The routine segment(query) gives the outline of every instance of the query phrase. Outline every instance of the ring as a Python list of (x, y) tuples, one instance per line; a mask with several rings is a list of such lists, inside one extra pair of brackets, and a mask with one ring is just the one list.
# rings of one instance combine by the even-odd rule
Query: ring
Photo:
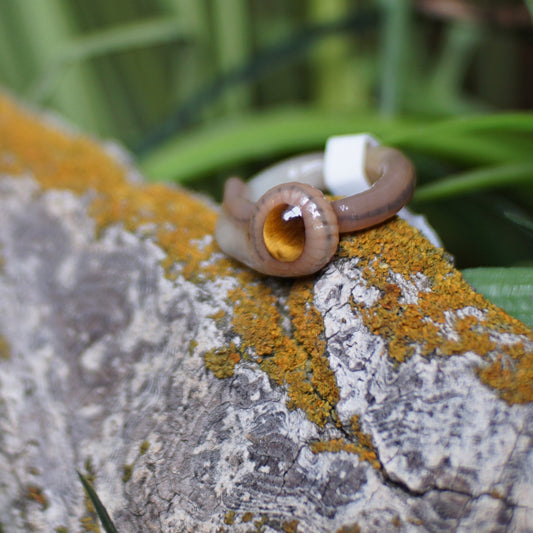
[[(229, 178), (225, 185), (222, 207), (216, 226), (215, 235), (218, 245), (223, 252), (260, 273), (283, 277), (295, 277), (313, 274), (328, 264), (338, 248), (339, 234), (365, 229), (380, 223), (392, 217), (411, 199), (416, 182), (414, 166), (400, 151), (381, 145), (368, 134), (330, 137), (325, 151), (297, 156), (276, 164), (259, 173), (247, 183), (236, 177)], [(323, 193), (324, 189), (341, 198), (328, 202)]]

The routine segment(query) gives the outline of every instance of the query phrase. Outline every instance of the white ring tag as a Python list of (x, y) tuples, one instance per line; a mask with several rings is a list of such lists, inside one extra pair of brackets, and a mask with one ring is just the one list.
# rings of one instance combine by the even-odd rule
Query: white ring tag
[(334, 136), (327, 139), (324, 158), (324, 178), (326, 186), (333, 195), (340, 196), (350, 196), (371, 188), (365, 174), (365, 156), (368, 145), (374, 147), (380, 144), (375, 138), (368, 134), (363, 133), (350, 135)]

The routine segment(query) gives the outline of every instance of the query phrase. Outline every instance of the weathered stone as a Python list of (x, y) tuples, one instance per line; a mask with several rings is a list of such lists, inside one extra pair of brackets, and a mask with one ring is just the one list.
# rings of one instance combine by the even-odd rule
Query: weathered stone
[(0, 529), (4, 532), (90, 529), (97, 521), (75, 473), (88, 474), (119, 531), (472, 531), (533, 531), (533, 333), (471, 291), (441, 251), (401, 219), (342, 240), (336, 261), (312, 279), (294, 282), (257, 276), (222, 256), (212, 239), (215, 211), (203, 200), (167, 186), (147, 186), (130, 179), (136, 171), (90, 140), (56, 130), (0, 96)]

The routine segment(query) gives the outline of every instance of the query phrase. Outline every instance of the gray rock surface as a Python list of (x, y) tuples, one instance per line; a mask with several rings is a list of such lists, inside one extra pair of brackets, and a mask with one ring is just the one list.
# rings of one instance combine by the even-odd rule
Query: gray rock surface
[[(87, 473), (120, 532), (231, 531), (402, 531), (406, 532), (533, 531), (533, 403), (509, 402), (480, 379), (478, 371), (489, 363), (471, 344), (454, 354), (423, 352), (423, 343), (413, 345), (413, 354), (402, 363), (391, 357), (390, 339), (370, 330), (363, 310), (378, 302), (382, 290), (368, 283), (358, 258), (340, 257), (312, 281), (312, 302), (322, 322), (325, 354), (338, 389), (338, 401), (323, 423), (317, 423), (305, 408), (296, 407), (290, 385), (273, 378), (235, 325), (237, 303), (230, 295), (245, 284), (236, 265), (216, 277), (167, 276), (161, 262), (167, 254), (156, 239), (114, 223), (99, 234), (88, 210), (92, 195), (41, 187), (31, 172), (24, 176), (0, 176), (0, 334), (6, 347), (0, 362), (0, 530), (6, 533), (91, 530), (96, 521), (75, 472)], [(444, 328), (451, 339), (462, 335), (456, 321), (470, 316), (491, 335), (491, 359), (505, 359), (513, 346), (532, 352), (532, 338), (521, 330), (494, 328), (484, 323), (486, 311), (473, 305), (449, 310)], [(266, 278), (252, 278), (248, 284), (268, 287), (281, 318), (282, 334), (291, 339), (294, 334), (289, 312), (290, 284)], [(415, 303), (433, 290), (423, 272), (409, 279), (391, 271), (388, 280), (400, 290), (399, 301)], [(233, 343), (241, 357), (224, 379), (216, 377), (204, 357)], [(212, 235), (206, 235), (201, 247), (211, 244)], [(224, 260), (217, 251), (208, 262)]]

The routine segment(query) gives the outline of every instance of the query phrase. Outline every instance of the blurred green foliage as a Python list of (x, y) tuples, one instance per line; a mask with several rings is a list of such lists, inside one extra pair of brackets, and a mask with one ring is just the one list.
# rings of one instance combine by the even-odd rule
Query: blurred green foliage
[(411, 207), (426, 214), (460, 267), (530, 265), (533, 257), (533, 40), (531, 17), (533, 0), (291, 0), (94, 0), (85, 3), (66, 0), (5, 0), (0, 2), (0, 83), (25, 100), (57, 110), (82, 129), (104, 137), (115, 137), (136, 153), (148, 178), (180, 181), (219, 197), (222, 182), (230, 172), (248, 175), (264, 165), (295, 152), (319, 148), (330, 134), (366, 130), (405, 150), (418, 166), (419, 187)]

